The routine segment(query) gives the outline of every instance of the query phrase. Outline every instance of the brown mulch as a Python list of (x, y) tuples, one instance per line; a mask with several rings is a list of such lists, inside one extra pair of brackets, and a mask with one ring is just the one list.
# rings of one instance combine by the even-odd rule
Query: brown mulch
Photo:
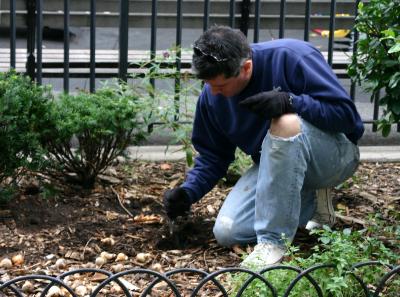
[[(213, 236), (212, 229), (215, 218), (223, 200), (231, 188), (222, 183), (195, 205), (189, 218), (180, 220), (175, 233), (171, 236), (162, 206), (162, 194), (166, 189), (174, 187), (182, 182), (186, 168), (182, 162), (160, 163), (138, 162), (120, 164), (110, 169), (101, 177), (93, 190), (89, 192), (72, 185), (63, 188), (52, 197), (43, 199), (45, 193), (35, 180), (24, 181), (20, 194), (8, 204), (0, 206), (0, 260), (18, 255), (24, 256), (22, 263), (15, 260), (11, 268), (0, 268), (0, 280), (6, 280), (16, 276), (35, 273), (57, 275), (66, 270), (87, 267), (95, 267), (102, 252), (108, 252), (108, 259), (100, 268), (115, 272), (140, 267), (162, 272), (184, 267), (195, 268), (210, 272), (226, 267), (237, 266), (241, 260), (242, 253), (250, 251), (248, 247), (225, 248), (218, 245)], [(383, 221), (389, 225), (397, 225), (400, 218), (400, 163), (362, 163), (353, 179), (348, 180), (341, 188), (335, 190), (335, 205), (342, 215), (334, 228), (350, 227), (360, 229), (367, 225), (373, 214), (380, 213)], [(294, 241), (304, 251), (316, 243), (316, 239), (300, 229)], [(400, 252), (399, 246), (390, 246)]]

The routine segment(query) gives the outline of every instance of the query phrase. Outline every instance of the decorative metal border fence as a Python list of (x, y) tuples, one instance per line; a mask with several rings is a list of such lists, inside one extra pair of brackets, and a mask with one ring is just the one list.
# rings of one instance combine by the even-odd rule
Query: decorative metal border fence
[[(94, 273), (104, 275), (104, 279), (89, 293), (85, 294), (85, 296), (95, 297), (104, 296), (102, 290), (107, 286), (114, 282), (120, 287), (121, 292), (114, 296), (141, 296), (151, 296), (151, 292), (159, 283), (163, 282), (166, 287), (162, 292), (169, 292), (169, 296), (218, 296), (234, 296), (228, 294), (227, 290), (217, 278), (220, 275), (234, 273), (243, 273), (249, 275), (248, 279), (238, 288), (235, 296), (242, 296), (245, 291), (253, 281), (258, 280), (260, 284), (265, 285), (271, 296), (278, 296), (277, 290), (273, 285), (263, 274), (274, 270), (293, 271), (298, 274), (293, 278), (282, 296), (285, 297), (289, 296), (294, 288), (301, 280), (306, 279), (319, 297), (324, 296), (323, 291), (316, 279), (312, 277), (312, 273), (318, 270), (327, 269), (335, 269), (335, 265), (327, 264), (320, 264), (304, 270), (291, 266), (279, 265), (267, 268), (257, 272), (242, 268), (226, 268), (210, 273), (201, 270), (188, 268), (176, 269), (165, 273), (161, 273), (147, 269), (132, 269), (113, 274), (105, 270), (92, 268), (71, 270), (58, 276), (40, 275), (29, 275), (17, 277), (3, 283), (0, 281), (0, 295), (6, 293), (6, 296), (26, 296), (19, 284), (26, 281), (40, 281), (44, 287), (41, 292), (35, 291), (36, 296), (45, 297), (51, 295), (49, 292), (50, 288), (54, 286), (62, 288), (73, 297), (79, 296), (70, 285), (66, 283), (65, 279), (70, 275)], [(394, 266), (375, 261), (369, 261), (356, 264), (342, 274), (350, 275), (358, 283), (365, 297), (372, 297), (385, 296), (385, 289), (390, 286), (389, 282), (397, 275), (400, 275), (400, 266)], [(377, 284), (366, 283), (356, 272), (360, 268), (375, 265), (383, 266), (389, 271), (384, 274)], [(191, 290), (190, 295), (182, 295), (182, 292), (171, 278), (175, 275), (190, 274), (202, 277)], [(140, 280), (149, 276), (154, 278), (144, 288), (128, 282), (122, 278), (128, 276), (138, 276)], [(209, 283), (214, 284), (212, 295), (208, 295), (200, 294), (202, 289)], [(184, 290), (189, 290), (187, 286)]]

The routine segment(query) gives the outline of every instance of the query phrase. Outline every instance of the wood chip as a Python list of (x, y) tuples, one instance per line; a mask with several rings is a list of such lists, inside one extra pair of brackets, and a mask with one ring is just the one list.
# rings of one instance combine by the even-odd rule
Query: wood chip
[(336, 214), (337, 218), (338, 218), (344, 222), (348, 224), (352, 224), (356, 223), (365, 226), (372, 225), (364, 221), (364, 220), (349, 216), (339, 215), (341, 214)]
[(364, 191), (363, 191), (359, 193), (360, 196), (365, 199), (369, 201), (374, 204), (377, 204), (378, 202), (378, 198), (376, 196)]
[(133, 219), (134, 222), (138, 223), (149, 224), (159, 223), (163, 220), (162, 219), (160, 216), (156, 215), (147, 215), (142, 214), (135, 216)]

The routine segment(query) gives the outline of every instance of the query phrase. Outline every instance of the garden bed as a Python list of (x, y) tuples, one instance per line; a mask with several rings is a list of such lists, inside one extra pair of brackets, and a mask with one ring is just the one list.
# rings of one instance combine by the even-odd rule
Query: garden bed
[[(33, 273), (55, 275), (67, 270), (88, 267), (95, 267), (96, 258), (103, 252), (114, 254), (101, 268), (111, 271), (117, 270), (115, 255), (122, 253), (128, 257), (118, 260), (119, 269), (127, 269), (140, 267), (162, 272), (184, 267), (190, 267), (210, 272), (226, 267), (238, 266), (241, 261), (242, 254), (251, 251), (250, 247), (225, 248), (218, 245), (213, 237), (212, 228), (219, 208), (230, 188), (223, 182), (192, 208), (192, 212), (189, 218), (180, 220), (177, 233), (171, 236), (162, 206), (162, 192), (179, 184), (184, 180), (185, 163), (181, 162), (161, 163), (153, 163), (136, 161), (117, 165), (109, 169), (97, 182), (93, 191), (87, 192), (74, 185), (64, 186), (50, 196), (48, 189), (44, 192), (35, 179), (26, 179), (22, 182), (21, 193), (7, 205), (3, 205), (0, 210), (0, 260), (6, 257), (11, 258), (16, 255), (23, 255), (23, 262), (8, 269), (0, 268), (0, 280), (4, 281), (13, 277)], [(389, 226), (397, 226), (400, 218), (400, 163), (362, 163), (354, 177), (335, 190), (335, 205), (341, 216), (334, 228), (339, 230), (348, 227), (358, 230), (366, 227), (372, 223), (372, 218), (379, 216), (380, 223)], [(305, 254), (317, 243), (316, 237), (300, 229), (295, 238), (295, 242)], [(378, 237), (386, 246), (399, 255), (400, 251), (400, 239), (393, 234), (383, 234), (370, 234)], [(62, 266), (54, 264), (61, 258), (65, 260)]]

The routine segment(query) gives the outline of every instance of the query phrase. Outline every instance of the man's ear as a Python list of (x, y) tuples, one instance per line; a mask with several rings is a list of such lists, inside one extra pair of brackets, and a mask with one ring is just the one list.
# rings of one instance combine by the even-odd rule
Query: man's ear
[(252, 71), (252, 61), (253, 60), (250, 59), (246, 60), (243, 64), (243, 66), (242, 66), (245, 73), (246, 77), (249, 76), (251, 77)]

